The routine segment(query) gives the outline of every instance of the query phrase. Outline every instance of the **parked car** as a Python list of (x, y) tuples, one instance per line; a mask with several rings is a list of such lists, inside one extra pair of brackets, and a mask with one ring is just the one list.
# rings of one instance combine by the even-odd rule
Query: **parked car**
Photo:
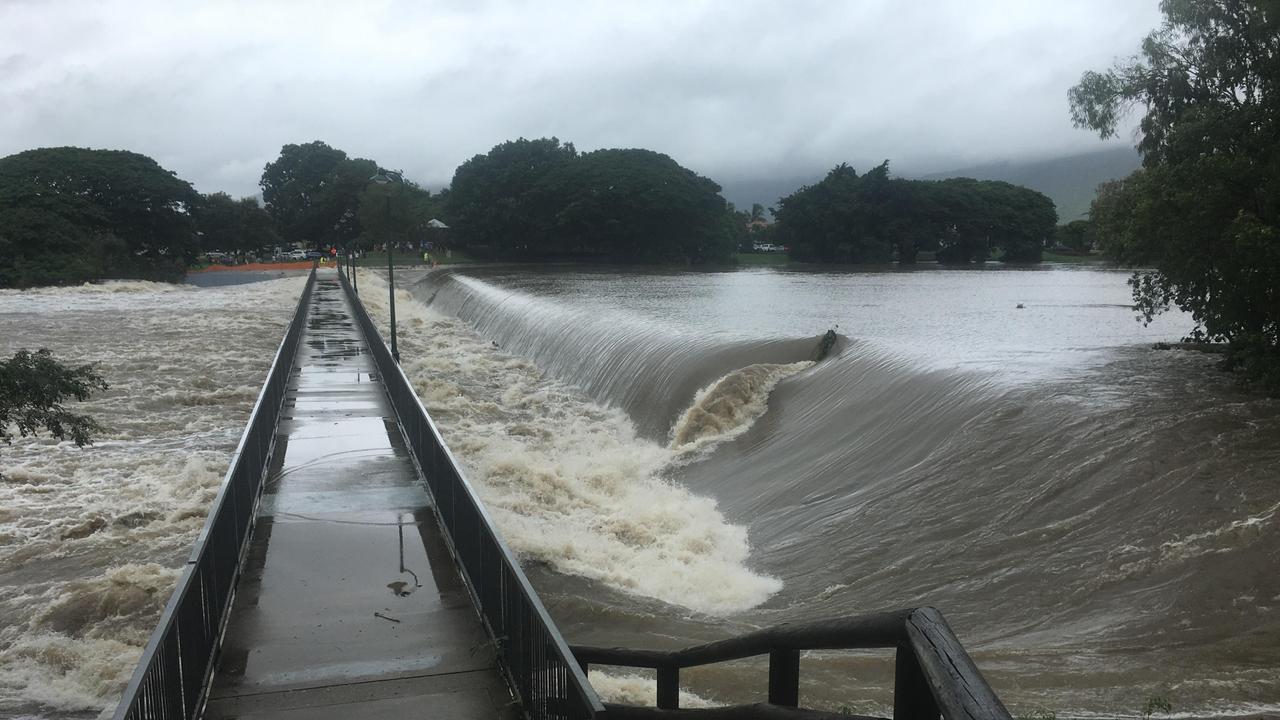
[(310, 260), (320, 259), (323, 255), (320, 251), (314, 250), (310, 250), (305, 252), (305, 259)]
[(291, 260), (303, 260), (307, 259), (308, 255), (307, 251), (296, 249), (288, 252), (285, 256), (286, 259)]
[(770, 243), (757, 243), (753, 245), (753, 250), (756, 252), (782, 252), (785, 250), (782, 246)]

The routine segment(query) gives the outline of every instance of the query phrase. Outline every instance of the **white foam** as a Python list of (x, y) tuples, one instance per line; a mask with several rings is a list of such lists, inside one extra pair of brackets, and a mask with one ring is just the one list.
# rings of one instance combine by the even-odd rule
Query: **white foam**
[(767, 411), (769, 394), (781, 380), (811, 367), (814, 363), (805, 361), (787, 364), (755, 364), (728, 374), (699, 391), (690, 406), (675, 425), (672, 434), (672, 447), (681, 452), (693, 452), (729, 440), (745, 432)]
[[(620, 674), (606, 673), (593, 670), (588, 673), (588, 680), (603, 702), (626, 705), (654, 707), (656, 703), (656, 680), (652, 677), (647, 677), (637, 674)], [(717, 707), (722, 704), (682, 689), (679, 693), (679, 704), (681, 708), (706, 708)]]
[[(748, 566), (750, 548), (746, 528), (729, 523), (711, 499), (695, 495), (663, 478), (664, 470), (680, 459), (672, 449), (638, 437), (633, 424), (623, 411), (599, 405), (571, 387), (547, 377), (529, 362), (504, 354), (462, 322), (434, 313), (404, 291), (397, 291), (398, 339), (403, 366), (512, 547), (527, 560), (544, 562), (557, 571), (592, 579), (624, 592), (657, 599), (702, 613), (723, 614), (743, 611), (764, 602), (781, 588), (779, 580), (753, 572)], [(386, 282), (370, 272), (360, 273), (361, 297), (386, 336)]]
[(205, 289), (140, 281), (0, 294), (0, 357), (22, 348), (50, 347), (57, 359), (70, 364), (96, 363), (111, 387), (74, 408), (97, 419), (106, 430), (85, 449), (45, 437), (17, 438), (0, 449), (0, 623), (0, 713), (35, 703), (60, 711), (98, 710), (114, 703), (152, 629), (213, 498), (301, 290), (304, 278), (289, 278), (252, 284)]

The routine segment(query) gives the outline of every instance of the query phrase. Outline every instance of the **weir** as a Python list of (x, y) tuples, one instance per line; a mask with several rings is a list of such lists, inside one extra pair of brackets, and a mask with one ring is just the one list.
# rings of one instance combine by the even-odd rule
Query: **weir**
[[(799, 707), (801, 658), (805, 650), (886, 648), (894, 650), (894, 719), (1009, 720), (1009, 715), (936, 609), (920, 608), (776, 627), (679, 651), (569, 646), (561, 635), (344, 275), (313, 270), (201, 535), (115, 713), (115, 718), (344, 718), (348, 717), (709, 718), (848, 718)], [(704, 709), (679, 709), (680, 669), (755, 656), (768, 656), (768, 703)], [(603, 704), (585, 678), (588, 664), (651, 668), (657, 675), (657, 708)]]

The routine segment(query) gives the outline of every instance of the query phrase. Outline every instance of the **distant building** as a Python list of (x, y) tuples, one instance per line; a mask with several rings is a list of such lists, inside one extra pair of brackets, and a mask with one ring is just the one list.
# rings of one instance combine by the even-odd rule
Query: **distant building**
[(768, 228), (770, 224), (767, 220), (762, 217), (749, 220), (746, 224), (747, 232), (756, 232), (764, 230)]
[(445, 230), (450, 229), (448, 225), (438, 219), (434, 218), (427, 223), (427, 227), (433, 229)]

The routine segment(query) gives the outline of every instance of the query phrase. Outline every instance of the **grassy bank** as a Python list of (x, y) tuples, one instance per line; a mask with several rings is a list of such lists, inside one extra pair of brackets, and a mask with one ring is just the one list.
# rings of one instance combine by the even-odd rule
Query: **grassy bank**
[(741, 265), (784, 265), (790, 262), (789, 256), (785, 253), (736, 253), (734, 256), (737, 263)]

